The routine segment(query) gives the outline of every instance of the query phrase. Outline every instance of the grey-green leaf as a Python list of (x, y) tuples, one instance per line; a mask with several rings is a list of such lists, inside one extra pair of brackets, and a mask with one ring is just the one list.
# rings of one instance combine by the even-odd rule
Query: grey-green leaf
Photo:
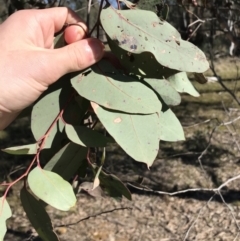
[(84, 126), (74, 126), (67, 124), (66, 123), (65, 130), (67, 135), (69, 139), (70, 140), (75, 143), (86, 147), (105, 147), (110, 140), (107, 137), (100, 133), (96, 131), (91, 129)]
[(55, 137), (58, 131), (58, 125), (56, 124), (52, 126), (53, 123), (59, 114), (61, 109), (65, 106), (71, 92), (71, 87), (69, 81), (70, 75), (65, 75), (58, 81), (54, 85), (50, 86), (48, 90), (43, 94), (35, 104), (32, 111), (31, 118), (31, 129), (35, 139), (38, 141), (46, 134), (50, 126), (52, 127), (45, 140), (43, 148), (50, 148)]
[(109, 46), (114, 54), (118, 59), (123, 67), (130, 73), (140, 76), (144, 78), (155, 78), (160, 79), (167, 78), (172, 75), (178, 73), (179, 71), (162, 66), (156, 59), (152, 53), (148, 52), (144, 52), (136, 54), (134, 53), (129, 52), (123, 49), (115, 42), (108, 37), (108, 42)]
[(8, 153), (8, 154), (19, 155), (32, 155), (37, 153), (38, 145), (36, 142), (35, 144), (31, 144), (19, 146), (12, 147), (4, 149), (2, 149), (2, 151)]
[(180, 35), (175, 28), (165, 21), (160, 20), (156, 14), (150, 11), (140, 10), (117, 10), (110, 6), (110, 7), (101, 11), (101, 22), (104, 29), (110, 38), (116, 42), (119, 46), (127, 51), (134, 53), (151, 52), (160, 64), (166, 67), (180, 71), (197, 72), (197, 73), (206, 71), (209, 67), (209, 65), (203, 52), (195, 46), (189, 42), (182, 40)]
[(205, 74), (199, 73), (194, 73), (195, 80), (199, 83), (202, 84), (204, 84), (208, 82), (207, 78), (203, 75)]
[(62, 116), (65, 122), (69, 124), (76, 125), (80, 125), (87, 111), (90, 106), (90, 102), (82, 97), (83, 96), (76, 95), (64, 109), (64, 112)]
[(85, 158), (86, 158), (88, 149), (82, 146), (80, 146), (74, 143), (69, 143), (63, 147), (60, 151), (55, 154), (49, 162), (45, 165), (44, 170), (46, 170), (54, 172), (58, 174), (63, 178), (68, 181), (78, 170)]
[(46, 211), (41, 202), (40, 202), (27, 191), (26, 188), (22, 188), (20, 193), (20, 197), (24, 210), (26, 213), (29, 220), (41, 238), (45, 241), (59, 241), (59, 240), (56, 234), (53, 230), (52, 224), (49, 216)]
[(154, 91), (156, 91), (160, 96), (164, 102), (168, 105), (173, 105), (171, 106), (179, 105), (181, 101), (181, 97), (179, 94), (171, 85), (166, 79), (155, 79), (145, 78), (144, 81), (152, 87)]
[(191, 82), (189, 80), (187, 76), (186, 72), (180, 72), (182, 73), (178, 73), (169, 77), (168, 79), (171, 84), (178, 92), (183, 93), (187, 93), (195, 97), (199, 97), (200, 96), (199, 94), (193, 86)]
[(132, 200), (131, 192), (129, 190), (121, 181), (118, 177), (112, 174), (108, 174), (103, 171), (101, 171), (99, 178), (101, 183), (105, 188), (108, 192), (110, 196), (115, 197), (120, 197), (125, 196), (127, 199)]
[(76, 202), (76, 198), (75, 196), (71, 185), (61, 177), (57, 174), (49, 171), (44, 170), (38, 167), (36, 167), (30, 172), (28, 176), (28, 180), (29, 186), (31, 190), (36, 196), (55, 208), (63, 211), (67, 211), (72, 207), (74, 206)]
[(150, 115), (133, 115), (125, 113), (115, 112), (110, 111), (112, 110), (105, 109), (95, 103), (91, 102), (92, 106), (96, 114), (102, 123), (109, 133), (116, 141), (125, 151), (129, 155), (137, 161), (146, 163), (149, 166), (151, 166), (157, 155), (159, 147), (159, 137), (158, 133), (159, 125), (159, 114), (155, 113)]
[(59, 34), (55, 37), (54, 42), (54, 47), (55, 49), (58, 48), (64, 47), (66, 43), (65, 42), (64, 33), (60, 33), (62, 34)]
[(156, 112), (161, 109), (161, 104), (158, 99), (155, 93), (150, 89), (140, 82), (130, 76), (125, 75), (114, 67), (110, 62), (103, 60), (91, 67), (93, 71), (89, 73), (85, 76), (81, 74), (71, 79), (71, 83), (78, 93), (85, 98), (95, 102), (109, 109), (118, 110), (129, 113), (136, 113), (147, 114)]
[(9, 205), (5, 197), (1, 197), (0, 200), (0, 239), (1, 241), (3, 240), (7, 230), (6, 224), (6, 220), (12, 216), (12, 213)]
[(176, 141), (180, 141), (185, 140), (184, 132), (181, 124), (175, 115), (171, 110), (171, 109), (166, 110), (168, 111), (162, 112), (160, 114), (160, 127), (159, 131), (160, 135), (160, 139), (164, 141), (169, 141), (173, 142)]
[(97, 171), (94, 178), (93, 185), (92, 189), (94, 190), (95, 188), (99, 187), (100, 183), (99, 176), (101, 172), (103, 166), (100, 166)]

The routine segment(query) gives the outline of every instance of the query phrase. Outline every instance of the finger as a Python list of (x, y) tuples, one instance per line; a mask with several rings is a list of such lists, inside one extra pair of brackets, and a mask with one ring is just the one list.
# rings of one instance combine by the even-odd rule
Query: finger
[(46, 83), (47, 86), (51, 84), (66, 73), (82, 70), (92, 65), (98, 61), (103, 57), (104, 53), (104, 46), (100, 40), (92, 38), (84, 39), (61, 48), (49, 51), (47, 52), (52, 56), (48, 56), (44, 61), (47, 66), (52, 70), (52, 78), (44, 81), (51, 81), (48, 83)]
[(68, 8), (64, 7), (55, 7), (57, 8), (52, 8), (41, 10), (41, 14), (36, 15), (36, 17), (40, 23), (44, 22), (48, 23), (49, 20), (51, 20), (53, 25), (54, 25), (54, 31), (55, 33), (60, 31), (65, 26), (63, 25), (67, 23), (70, 24), (80, 24), (82, 27), (83, 28), (78, 31), (82, 33), (82, 36), (85, 36), (85, 34), (87, 31), (87, 27), (84, 22), (75, 12)]
[[(80, 22), (79, 23), (72, 25), (69, 26), (65, 29), (64, 33), (64, 37), (67, 44), (70, 44), (80, 40), (84, 38), (85, 38), (87, 33), (85, 32), (85, 28), (84, 28), (86, 25)], [(84, 35), (83, 33), (84, 30)]]

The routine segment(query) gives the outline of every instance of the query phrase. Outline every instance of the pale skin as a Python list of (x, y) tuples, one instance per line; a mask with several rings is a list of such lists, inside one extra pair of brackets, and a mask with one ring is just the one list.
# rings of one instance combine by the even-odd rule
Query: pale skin
[[(52, 84), (62, 76), (67, 73), (84, 69), (92, 65), (101, 59), (104, 53), (104, 46), (99, 40), (91, 38), (86, 38), (87, 27), (80, 18), (78, 18), (74, 12), (64, 7), (39, 10), (23, 10), (13, 14), (0, 26), (0, 131), (8, 126), (18, 115), (22, 110), (30, 105)], [(53, 49), (54, 34), (62, 29), (65, 23), (74, 24), (66, 28), (64, 34), (67, 46), (57, 49)]]

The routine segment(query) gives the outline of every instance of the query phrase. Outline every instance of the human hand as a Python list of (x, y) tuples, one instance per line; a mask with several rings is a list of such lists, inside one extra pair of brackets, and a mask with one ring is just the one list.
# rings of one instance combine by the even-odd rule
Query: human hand
[[(102, 58), (104, 46), (98, 39), (89, 38), (84, 40), (87, 29), (86, 25), (78, 18), (74, 12), (64, 7), (55, 8), (40, 10), (23, 10), (13, 14), (0, 26), (0, 94), (0, 130), (5, 128), (22, 110), (31, 104), (53, 83), (66, 73), (81, 70), (95, 63)], [(53, 49), (54, 34), (62, 29), (65, 23), (72, 24), (77, 24), (82, 26), (73, 25), (66, 28), (65, 33), (65, 40), (69, 45), (58, 49)]]

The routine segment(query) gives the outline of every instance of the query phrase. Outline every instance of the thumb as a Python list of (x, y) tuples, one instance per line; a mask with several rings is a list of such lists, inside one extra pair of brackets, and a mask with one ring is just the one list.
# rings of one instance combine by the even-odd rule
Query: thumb
[(58, 49), (54, 49), (52, 53), (53, 53), (52, 58), (49, 58), (49, 64), (51, 67), (54, 63), (54, 69), (56, 70), (56, 74), (54, 81), (67, 73), (82, 70), (94, 64), (102, 58), (104, 54), (104, 46), (102, 42), (97, 39), (91, 38), (87, 39), (84, 39), (65, 46)]

